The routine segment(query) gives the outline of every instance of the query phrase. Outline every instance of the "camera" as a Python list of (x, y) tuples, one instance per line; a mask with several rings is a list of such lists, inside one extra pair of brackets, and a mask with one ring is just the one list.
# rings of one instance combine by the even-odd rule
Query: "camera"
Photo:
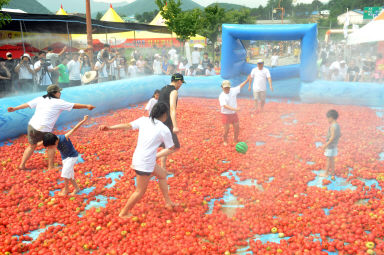
[(49, 59), (41, 59), (41, 66), (44, 68), (46, 68), (50, 66), (51, 64), (51, 60)]

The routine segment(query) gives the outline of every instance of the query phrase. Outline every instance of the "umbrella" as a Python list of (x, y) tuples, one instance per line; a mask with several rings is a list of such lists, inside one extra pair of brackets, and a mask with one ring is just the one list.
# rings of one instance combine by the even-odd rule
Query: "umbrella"
[[(0, 46), (0, 57), (4, 59), (6, 58), (6, 53), (11, 51), (13, 58), (20, 58), (24, 53), (24, 51), (22, 45), (21, 47), (17, 45), (11, 45), (8, 44)], [(31, 52), (33, 51), (28, 51), (26, 47), (26, 52)], [(33, 56), (33, 54), (29, 54), (32, 56)]]
[[(39, 49), (34, 47), (28, 43), (24, 43), (25, 51), (28, 52), (37, 52), (41, 51)], [(23, 49), (23, 43), (17, 43), (16, 46), (22, 49)]]
[[(62, 51), (61, 50), (67, 45), (65, 44), (60, 42), (56, 42), (58, 43), (55, 43), (43, 49), (46, 50), (49, 48), (52, 48), (54, 53), (58, 53)], [(68, 47), (66, 51), (67, 52), (79, 52), (79, 49), (74, 47)]]
[(201, 44), (194, 44), (195, 49), (196, 48), (200, 48), (202, 49), (205, 47)]

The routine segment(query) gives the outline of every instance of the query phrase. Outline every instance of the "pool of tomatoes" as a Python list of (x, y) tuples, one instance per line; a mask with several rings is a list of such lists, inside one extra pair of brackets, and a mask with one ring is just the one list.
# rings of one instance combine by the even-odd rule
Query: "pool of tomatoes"
[[(107, 115), (92, 118), (87, 126), (79, 129), (71, 139), (84, 161), (75, 166), (75, 177), (81, 189), (92, 188), (91, 193), (60, 197), (56, 191), (65, 185), (60, 181), (60, 154), (56, 153), (57, 169), (48, 171), (45, 153), (34, 153), (28, 164), (30, 171), (17, 171), (17, 166), (27, 145), (27, 136), (22, 136), (5, 144), (0, 149), (0, 254), (211, 254), (236, 254), (241, 247), (248, 247), (248, 252), (255, 254), (326, 254), (335, 250), (340, 254), (384, 254), (384, 205), (383, 194), (380, 187), (384, 187), (384, 163), (378, 156), (383, 150), (383, 130), (377, 127), (383, 126), (382, 110), (363, 107), (314, 104), (299, 104), (287, 102), (269, 102), (263, 113), (252, 113), (253, 101), (239, 98), (240, 140), (248, 143), (249, 151), (245, 154), (236, 153), (234, 144), (222, 145), (223, 128), (217, 99), (180, 98), (177, 116), (181, 131), (179, 139), (182, 146), (178, 152), (169, 157), (166, 168), (175, 174), (168, 179), (171, 198), (179, 205), (172, 211), (166, 210), (156, 181), (151, 182), (144, 197), (133, 209), (134, 216), (129, 219), (119, 219), (118, 213), (135, 187), (134, 172), (130, 167), (131, 159), (136, 145), (137, 131), (98, 132), (98, 125), (103, 124), (111, 125), (131, 121), (143, 115), (142, 107), (114, 111)], [(324, 142), (328, 126), (325, 114), (332, 107), (340, 113), (339, 121), (342, 132), (336, 164), (336, 175), (343, 178), (357, 188), (336, 191), (328, 189), (326, 181), (322, 187), (308, 185), (316, 176), (315, 170), (324, 169), (325, 161), (322, 150), (316, 147), (316, 142)], [(223, 208), (226, 203), (221, 199), (229, 187), (240, 205), (230, 216)], [(288, 238), (281, 239), (280, 243), (270, 242), (264, 243), (255, 238), (272, 232)], [(252, 180), (253, 185), (241, 185), (231, 177), (221, 175), (231, 169), (236, 171), (240, 180)], [(124, 172), (113, 187), (105, 187), (112, 182), (106, 175), (112, 172)], [(101, 195), (107, 199), (105, 207), (88, 208), (91, 203), (99, 201)], [(377, 180), (378, 185), (368, 186), (361, 180)], [(30, 238), (30, 232), (43, 229), (36, 239)], [(208, 214), (210, 202), (214, 204), (213, 212)], [(329, 208), (329, 215), (324, 212), (324, 208)], [(65, 131), (56, 131), (59, 135)]]

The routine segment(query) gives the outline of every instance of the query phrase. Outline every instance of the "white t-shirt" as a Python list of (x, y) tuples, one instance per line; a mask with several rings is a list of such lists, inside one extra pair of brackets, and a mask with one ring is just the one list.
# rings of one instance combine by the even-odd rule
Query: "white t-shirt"
[(221, 113), (224, 114), (234, 114), (237, 112), (224, 108), (225, 105), (229, 106), (233, 108), (237, 108), (237, 96), (240, 92), (241, 89), (240, 86), (236, 86), (238, 87), (230, 88), (230, 92), (227, 94), (223, 92), (220, 94), (219, 99), (220, 104), (221, 108)]
[(159, 101), (154, 98), (151, 98), (148, 102), (145, 108), (145, 110), (146, 110), (150, 113), (153, 107), (153, 106)]
[(336, 70), (340, 70), (340, 63), (337, 61), (335, 61), (330, 65), (329, 70), (333, 71)]
[(69, 80), (81, 80), (80, 66), (80, 62), (78, 61), (70, 60), (67, 65), (69, 73)]
[(195, 65), (200, 64), (200, 58), (201, 56), (199, 51), (193, 51), (191, 55), (192, 64)]
[(279, 57), (277, 55), (273, 55), (271, 58), (271, 66), (277, 66), (278, 65), (278, 61)]
[(155, 75), (159, 75), (162, 74), (162, 65), (161, 61), (160, 61), (156, 59), (155, 59), (153, 63), (153, 67), (154, 73)]
[(99, 61), (97, 61), (95, 65), (95, 69), (98, 69), (98, 73), (99, 78), (108, 78), (107, 67), (107, 65), (105, 64), (102, 69), (99, 69), (102, 65), (103, 64)]
[[(19, 79), (33, 79), (33, 74), (29, 71), (27, 67), (23, 65), (21, 65), (19, 71)], [(33, 66), (32, 64), (28, 64), (31, 70), (33, 70)]]
[(130, 65), (128, 68), (128, 73), (130, 77), (136, 77), (138, 72), (139, 71), (137, 66), (136, 65), (134, 66)]
[(216, 73), (214, 69), (208, 70), (210, 69), (206, 69), (205, 75), (208, 76), (212, 76), (216, 75)]
[(55, 66), (57, 65), (57, 61), (59, 57), (59, 55), (55, 53), (47, 53), (46, 55), (46, 59), (49, 59), (52, 65)]
[(255, 92), (266, 91), (266, 80), (271, 77), (269, 70), (266, 68), (264, 66), (262, 70), (261, 70), (257, 67), (253, 69), (251, 73), (251, 77), (253, 80), (253, 91)]
[[(44, 68), (41, 68), (36, 74), (36, 80), (38, 85), (43, 86), (47, 86), (52, 84), (52, 80), (51, 80), (49, 72), (46, 72), (42, 79), (41, 78), (42, 73), (43, 69)], [(35, 70), (41, 67), (41, 61), (39, 60), (34, 64), (34, 68)], [(47, 68), (48, 71), (52, 71), (53, 70), (53, 66), (51, 65), (50, 64)]]
[(139, 171), (148, 172), (153, 172), (156, 164), (156, 155), (158, 147), (163, 143), (164, 143), (166, 150), (174, 146), (174, 145), (171, 133), (168, 127), (164, 125), (161, 121), (155, 119), (153, 123), (151, 118), (147, 117), (142, 117), (132, 122), (131, 121), (132, 129), (139, 129), (138, 141), (132, 160), (132, 168)]
[(71, 111), (75, 103), (70, 103), (60, 99), (52, 98), (50, 99), (48, 98), (39, 97), (27, 103), (31, 109), (36, 108), (35, 112), (31, 119), (29, 123), (33, 128), (41, 132), (51, 132), (58, 118), (62, 111)]

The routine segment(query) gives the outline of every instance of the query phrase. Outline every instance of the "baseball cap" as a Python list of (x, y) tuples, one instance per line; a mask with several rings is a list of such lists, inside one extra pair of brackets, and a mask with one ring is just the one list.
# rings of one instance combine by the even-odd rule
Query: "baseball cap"
[(84, 54), (85, 53), (84, 50), (80, 49), (82, 50), (79, 50), (79, 54)]
[(6, 54), (7, 58), (8, 56), (12, 57), (12, 53), (11, 52), (7, 52)]
[(183, 75), (179, 73), (176, 73), (172, 75), (171, 81), (176, 81), (180, 80), (184, 83), (186, 83), (184, 80), (184, 79)]
[(229, 80), (224, 80), (222, 83), (222, 87), (225, 88), (230, 88), (231, 86), (231, 84)]
[(47, 88), (47, 93), (58, 92), (62, 91), (62, 87), (61, 89), (58, 85), (54, 84), (53, 85), (49, 85)]
[(31, 59), (30, 54), (26, 53), (24, 53), (21, 58), (25, 57), (29, 57), (27, 58)]
[(264, 63), (264, 60), (262, 59), (258, 59), (257, 62), (257, 64), (262, 63)]

